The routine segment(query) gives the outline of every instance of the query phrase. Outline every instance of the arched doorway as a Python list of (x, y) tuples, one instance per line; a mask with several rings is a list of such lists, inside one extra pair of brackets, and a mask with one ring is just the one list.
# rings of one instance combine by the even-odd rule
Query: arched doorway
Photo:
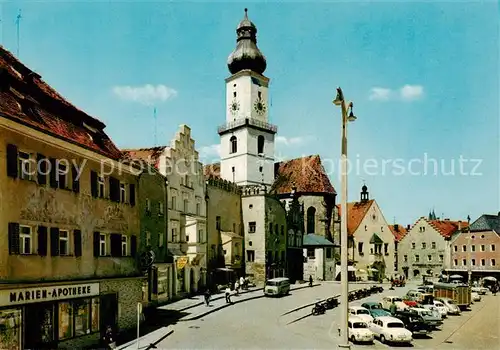
[(413, 272), (413, 277), (418, 277), (420, 275), (420, 271), (417, 269), (416, 268)]

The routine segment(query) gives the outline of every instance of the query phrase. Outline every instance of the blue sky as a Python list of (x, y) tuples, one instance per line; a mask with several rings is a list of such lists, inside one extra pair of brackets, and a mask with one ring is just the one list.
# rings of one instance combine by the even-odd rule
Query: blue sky
[[(340, 150), (340, 110), (331, 104), (337, 86), (341, 86), (347, 98), (354, 100), (357, 121), (349, 125), (349, 155), (352, 161), (359, 160), (361, 168), (353, 170), (349, 178), (349, 200), (358, 200), (361, 184), (366, 181), (372, 198), (376, 199), (389, 223), (410, 224), (434, 207), (437, 215), (458, 219), (470, 215), (473, 220), (483, 213), (495, 213), (500, 210), (499, 125), (499, 87), (498, 6), (496, 2), (359, 2), (283, 3), (133, 2), (8, 2), (0, 4), (1, 44), (16, 53), (16, 16), (22, 8), (19, 58), (73, 103), (106, 123), (108, 133), (119, 147), (146, 147), (155, 145), (153, 105), (157, 107), (157, 144), (167, 144), (182, 122), (191, 126), (197, 147), (207, 161), (216, 158), (213, 145), (219, 142), (217, 126), (225, 122), (225, 78), (229, 76), (226, 64), (227, 57), (235, 46), (235, 28), (243, 16), (243, 7), (249, 7), (249, 17), (258, 26), (258, 45), (267, 58), (268, 68), (265, 73), (271, 80), (270, 122), (279, 126), (277, 158), (292, 158), (310, 154), (321, 154), (336, 190), (340, 192), (337, 166)], [(426, 175), (421, 163), (427, 157), (442, 161), (447, 172), (455, 161), (455, 174), (445, 175), (440, 168), (435, 176), (431, 162)], [(406, 170), (398, 170), (388, 161), (399, 158)], [(127, 100), (114, 93), (116, 87), (129, 92)], [(135, 89), (148, 85), (164, 87), (151, 91)], [(458, 163), (461, 156), (468, 160), (460, 173)], [(140, 102), (148, 97), (155, 102), (148, 105)], [(365, 162), (378, 165), (363, 169)]]

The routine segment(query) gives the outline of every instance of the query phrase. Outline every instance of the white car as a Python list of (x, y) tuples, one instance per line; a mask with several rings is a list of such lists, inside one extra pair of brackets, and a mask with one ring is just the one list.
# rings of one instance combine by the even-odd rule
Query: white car
[(443, 318), (446, 318), (448, 313), (448, 309), (447, 308), (442, 302), (435, 300), (433, 302), (434, 305), (438, 310), (441, 314)]
[(373, 332), (375, 337), (379, 339), (383, 343), (389, 342), (390, 343), (411, 343), (413, 339), (412, 336), (412, 332), (406, 329), (402, 321), (396, 318), (388, 316), (376, 317), (373, 322), (369, 325), (369, 329)]
[(460, 315), (462, 313), (461, 312), (460, 308), (456, 305), (455, 301), (449, 298), (437, 298), (436, 300), (441, 302), (445, 305), (448, 310), (448, 314), (456, 315)]
[(472, 292), (476, 292), (481, 295), (486, 295), (488, 293), (489, 289), (484, 287), (472, 287)]
[(349, 340), (354, 343), (359, 342), (365, 342), (372, 343), (374, 339), (374, 334), (369, 328), (367, 323), (361, 318), (357, 316), (350, 316), (348, 322), (348, 330)]
[(472, 300), (475, 302), (477, 302), (481, 301), (481, 296), (480, 294), (476, 292), (472, 292), (471, 295)]
[(363, 307), (359, 306), (351, 306), (348, 311), (350, 316), (356, 316), (360, 318), (365, 322), (368, 324), (372, 322), (373, 318), (370, 314), (369, 310)]
[(421, 307), (429, 310), (433, 312), (436, 316), (438, 315), (442, 318), (446, 318), (448, 313), (445, 306), (443, 304), (442, 308), (437, 307), (435, 304), (422, 304)]

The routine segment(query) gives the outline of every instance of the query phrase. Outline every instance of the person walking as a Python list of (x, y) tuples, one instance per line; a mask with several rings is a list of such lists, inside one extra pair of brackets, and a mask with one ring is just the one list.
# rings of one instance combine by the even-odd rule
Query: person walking
[(108, 349), (116, 349), (116, 342), (114, 333), (112, 327), (109, 325), (108, 325), (105, 332), (104, 338), (103, 338), (106, 345)]
[(245, 279), (242, 275), (240, 278), (240, 287), (243, 289), (247, 289), (247, 286), (245, 284)]
[(231, 294), (231, 290), (229, 286), (229, 284), (226, 288), (225, 293), (226, 303), (227, 303), (231, 304), (231, 300), (230, 298)]
[(393, 301), (390, 306), (390, 313), (394, 316), (396, 314), (397, 308), (396, 304)]
[(209, 288), (207, 288), (204, 294), (205, 302), (207, 307), (209, 306), (211, 295)]
[(238, 295), (239, 295), (239, 291), (240, 285), (237, 279), (234, 285), (235, 294)]
[(312, 287), (313, 285), (313, 280), (312, 275), (310, 275), (309, 280), (309, 287)]

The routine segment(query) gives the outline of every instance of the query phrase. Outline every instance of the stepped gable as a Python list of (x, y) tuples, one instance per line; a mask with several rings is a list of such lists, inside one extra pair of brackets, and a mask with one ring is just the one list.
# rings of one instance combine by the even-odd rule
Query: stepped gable
[(405, 237), (408, 232), (406, 227), (403, 226), (398, 224), (393, 224), (395, 225), (389, 225), (389, 227), (394, 237), (397, 242), (401, 241), (401, 239)]
[(204, 166), (204, 176), (207, 178), (220, 178), (220, 163), (212, 163), (214, 164), (209, 164)]
[(297, 193), (320, 193), (337, 194), (323, 166), (319, 155), (312, 155), (304, 157), (282, 162), (275, 163), (275, 180), (271, 189), (271, 193), (278, 194), (287, 194), (292, 192), (292, 189), (295, 185)]
[(104, 123), (80, 110), (42, 80), (40, 75), (31, 70), (16, 58), (0, 44), (0, 116), (49, 135), (77, 145), (105, 156), (117, 160), (121, 159), (122, 154), (104, 131), (105, 127)]
[(425, 220), (438, 232), (445, 238), (450, 238), (455, 232), (459, 230), (459, 228), (464, 229), (468, 227), (467, 221), (461, 221), (459, 225), (459, 221), (452, 221), (447, 219), (443, 220), (429, 220), (424, 217), (421, 217)]
[(165, 150), (168, 146), (160, 146), (156, 147), (148, 148), (130, 149), (126, 149), (122, 150), (125, 158), (133, 159), (137, 159), (143, 161), (144, 161), (158, 169), (159, 165), (159, 159), (161, 155)]
[[(347, 224), (348, 235), (353, 236), (356, 231), (364, 218), (373, 204), (374, 199), (366, 201), (354, 202), (347, 203), (347, 207), (348, 211), (347, 213), (348, 217)], [(339, 214), (341, 218), (341, 212), (342, 208), (341, 205), (338, 205)]]

